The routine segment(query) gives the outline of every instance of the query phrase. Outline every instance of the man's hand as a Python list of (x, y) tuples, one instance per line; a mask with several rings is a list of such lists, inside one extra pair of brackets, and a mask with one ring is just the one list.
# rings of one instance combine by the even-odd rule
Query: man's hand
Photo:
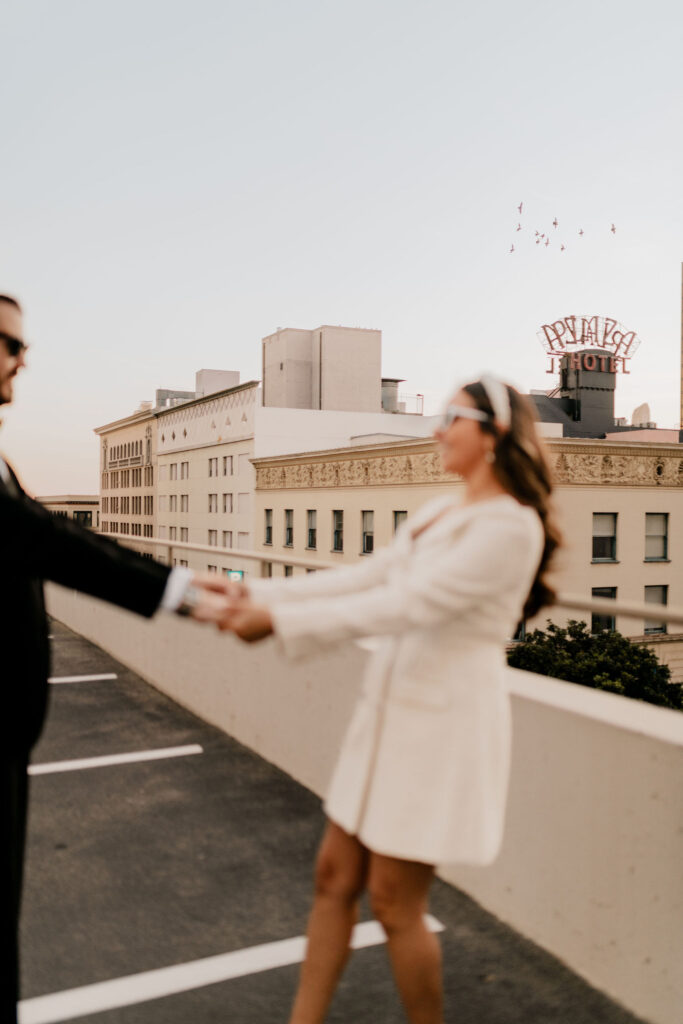
[(201, 596), (199, 602), (193, 609), (190, 616), (196, 621), (204, 623), (210, 623), (220, 626), (227, 614), (231, 606), (229, 602), (225, 596), (202, 587), (198, 587)]
[(223, 595), (229, 601), (234, 602), (248, 598), (249, 594), (247, 585), (240, 581), (229, 580), (226, 576), (218, 573), (201, 572), (194, 575), (193, 580), (193, 584), (205, 590)]
[(269, 610), (265, 607), (253, 605), (246, 599), (230, 604), (218, 627), (223, 631), (230, 630), (243, 640), (247, 642), (256, 642), (272, 634), (273, 626), (272, 620)]

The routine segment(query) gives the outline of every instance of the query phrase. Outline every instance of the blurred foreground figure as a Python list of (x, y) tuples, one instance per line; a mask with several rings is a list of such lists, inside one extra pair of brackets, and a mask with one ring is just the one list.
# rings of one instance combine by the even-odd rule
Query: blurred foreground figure
[[(0, 455), (0, 636), (2, 643), (2, 678), (5, 698), (0, 755), (0, 818), (3, 830), (0, 853), (0, 1024), (15, 1024), (18, 994), (18, 961), (17, 942), (27, 811), (27, 769), (30, 751), (40, 733), (46, 712), (50, 658), (42, 580), (49, 580), (108, 601), (149, 618), (161, 607), (205, 621), (217, 621), (225, 610), (226, 599), (203, 588), (206, 581), (185, 569), (172, 569), (145, 558), (66, 519), (53, 516), (25, 494), (12, 468)], [(21, 308), (14, 298), (0, 295), (0, 405), (12, 402), (14, 378), (25, 365), (26, 349)]]

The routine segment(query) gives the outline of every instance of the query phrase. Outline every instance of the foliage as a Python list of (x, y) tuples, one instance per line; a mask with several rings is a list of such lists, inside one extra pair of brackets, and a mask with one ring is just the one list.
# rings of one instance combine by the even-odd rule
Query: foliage
[(508, 663), (513, 667), (668, 707), (683, 710), (683, 685), (671, 682), (671, 673), (669, 667), (658, 662), (655, 654), (643, 645), (633, 643), (616, 631), (602, 631), (591, 635), (586, 623), (571, 620), (565, 629), (548, 621), (547, 631), (535, 630), (511, 649), (508, 655)]

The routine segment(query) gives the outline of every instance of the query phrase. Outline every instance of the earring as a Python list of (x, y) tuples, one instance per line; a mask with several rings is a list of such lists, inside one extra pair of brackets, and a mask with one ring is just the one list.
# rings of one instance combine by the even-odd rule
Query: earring
[(492, 464), (496, 461), (496, 457), (493, 450), (488, 450), (485, 454), (484, 458), (487, 463)]

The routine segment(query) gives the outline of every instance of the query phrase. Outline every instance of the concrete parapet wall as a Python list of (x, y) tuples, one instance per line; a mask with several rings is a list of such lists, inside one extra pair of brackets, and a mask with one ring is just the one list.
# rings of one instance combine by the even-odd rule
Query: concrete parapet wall
[[(680, 1024), (683, 997), (683, 715), (602, 692), (510, 670), (514, 724), (513, 762), (507, 827), (501, 855), (493, 866), (483, 869), (448, 867), (440, 874), (636, 1014), (657, 1024)], [(151, 623), (63, 588), (49, 587), (49, 609), (56, 618), (110, 652), (172, 698), (237, 739), (319, 794), (324, 791), (356, 696), (367, 653), (353, 645), (298, 664), (283, 661), (274, 642), (251, 647), (174, 617), (161, 615)]]

